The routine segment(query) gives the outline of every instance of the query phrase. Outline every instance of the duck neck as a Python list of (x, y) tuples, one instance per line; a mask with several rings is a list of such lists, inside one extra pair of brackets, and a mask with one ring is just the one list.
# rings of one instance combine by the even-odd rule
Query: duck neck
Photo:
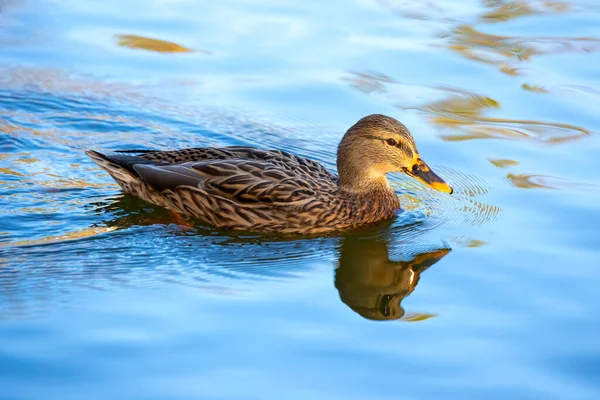
[(367, 195), (374, 192), (393, 192), (385, 174), (372, 166), (364, 163), (353, 161), (358, 159), (353, 157), (338, 157), (339, 189), (344, 192), (360, 195)]
[(348, 173), (340, 173), (339, 178), (339, 188), (342, 192), (359, 196), (368, 196), (374, 193), (385, 194), (394, 193), (385, 175), (377, 175), (373, 174), (368, 171), (356, 171)]
[(360, 217), (363, 223), (370, 223), (385, 219), (391, 218), (396, 210), (400, 207), (400, 202), (396, 194), (390, 186), (385, 174), (370, 165), (348, 162), (348, 158), (338, 158), (338, 164), (339, 180), (338, 187), (342, 197), (352, 210), (352, 214)]
[(379, 180), (367, 175), (355, 175), (350, 177), (346, 175), (340, 174), (339, 189), (342, 202), (350, 211), (350, 215), (357, 220), (364, 224), (372, 223), (391, 218), (401, 205), (398, 197), (389, 184), (384, 174)]

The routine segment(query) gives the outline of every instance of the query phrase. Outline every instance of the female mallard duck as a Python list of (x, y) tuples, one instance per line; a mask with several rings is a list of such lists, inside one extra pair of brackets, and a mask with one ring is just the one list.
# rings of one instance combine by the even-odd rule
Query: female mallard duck
[(251, 147), (195, 148), (169, 151), (127, 150), (105, 154), (90, 150), (86, 152), (98, 165), (107, 170), (125, 192), (169, 209), (196, 217), (217, 227), (253, 231), (289, 233), (319, 233), (361, 226), (391, 218), (400, 206), (399, 200), (386, 179), (386, 173), (401, 171), (440, 191), (452, 193), (452, 189), (421, 160), (412, 135), (401, 122), (383, 115), (371, 115), (361, 119), (346, 132), (339, 145), (337, 155), (338, 177), (317, 162), (278, 150), (263, 150)]

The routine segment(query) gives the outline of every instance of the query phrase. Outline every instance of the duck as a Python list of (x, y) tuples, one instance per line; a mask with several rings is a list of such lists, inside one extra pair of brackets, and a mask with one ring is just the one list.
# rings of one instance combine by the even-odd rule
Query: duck
[(374, 114), (362, 118), (346, 131), (337, 147), (337, 175), (318, 162), (281, 150), (266, 150), (254, 147), (242, 146), (190, 148), (175, 150), (122, 150), (107, 152), (87, 150), (86, 154), (115, 180), (123, 192), (178, 213), (196, 218), (217, 228), (256, 232), (290, 234), (316, 234), (353, 229), (391, 219), (401, 210), (400, 200), (386, 177), (389, 173), (402, 172), (439, 191), (451, 194), (454, 190), (422, 160), (412, 135), (406, 126), (394, 118), (379, 114)]

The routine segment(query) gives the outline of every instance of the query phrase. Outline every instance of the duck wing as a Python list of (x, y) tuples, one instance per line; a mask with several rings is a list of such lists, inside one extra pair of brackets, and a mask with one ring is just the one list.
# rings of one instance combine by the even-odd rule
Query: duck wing
[(325, 168), (318, 162), (280, 150), (264, 150), (252, 147), (244, 146), (230, 146), (218, 148), (193, 148), (170, 151), (136, 150), (126, 150), (117, 152), (123, 155), (137, 153), (137, 157), (159, 164), (179, 164), (194, 161), (225, 160), (246, 160), (263, 161), (276, 166), (282, 169), (295, 172), (299, 176), (309, 179), (314, 178), (337, 181), (338, 177), (334, 174)]
[(335, 188), (332, 180), (306, 179), (292, 170), (285, 169), (269, 162), (262, 161), (231, 159), (190, 162), (178, 164), (152, 164), (142, 163), (133, 165), (133, 170), (145, 183), (158, 192), (169, 191), (175, 193), (183, 189), (202, 197), (212, 197), (221, 201), (231, 202), (241, 206), (251, 207), (264, 205), (281, 206), (300, 205), (307, 201), (316, 198), (321, 190)]
[(167, 165), (140, 164), (133, 167), (144, 183), (158, 192), (170, 208), (195, 216), (218, 227), (224, 227), (236, 229), (291, 232), (314, 225), (318, 215), (328, 208), (331, 199), (335, 198), (337, 183), (330, 179), (306, 178), (290, 170), (265, 161), (226, 159)]

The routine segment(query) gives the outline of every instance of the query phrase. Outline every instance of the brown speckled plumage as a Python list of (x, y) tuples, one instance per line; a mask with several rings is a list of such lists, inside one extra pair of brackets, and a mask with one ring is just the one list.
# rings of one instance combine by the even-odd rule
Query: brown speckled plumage
[[(317, 162), (279, 150), (265, 150), (249, 147), (197, 148), (169, 151), (128, 150), (119, 152), (101, 153), (91, 150), (86, 152), (96, 163), (108, 171), (125, 192), (178, 212), (196, 217), (217, 227), (253, 231), (289, 233), (318, 233), (360, 226), (391, 218), (400, 206), (399, 200), (385, 179), (386, 167), (395, 160), (381, 158), (381, 148), (386, 149), (385, 141), (391, 134), (411, 152), (417, 153), (412, 138), (404, 126), (392, 118), (376, 115), (364, 118), (347, 132), (338, 149), (338, 168), (341, 174), (358, 167), (369, 174), (357, 174), (352, 178), (345, 177), (347, 183), (341, 184), (339, 178)], [(357, 158), (354, 154), (362, 146), (364, 151)], [(394, 125), (381, 127), (378, 121)], [(371, 151), (376, 159), (370, 164)], [(411, 139), (400, 141), (403, 136)], [(401, 170), (399, 165), (392, 170)]]

